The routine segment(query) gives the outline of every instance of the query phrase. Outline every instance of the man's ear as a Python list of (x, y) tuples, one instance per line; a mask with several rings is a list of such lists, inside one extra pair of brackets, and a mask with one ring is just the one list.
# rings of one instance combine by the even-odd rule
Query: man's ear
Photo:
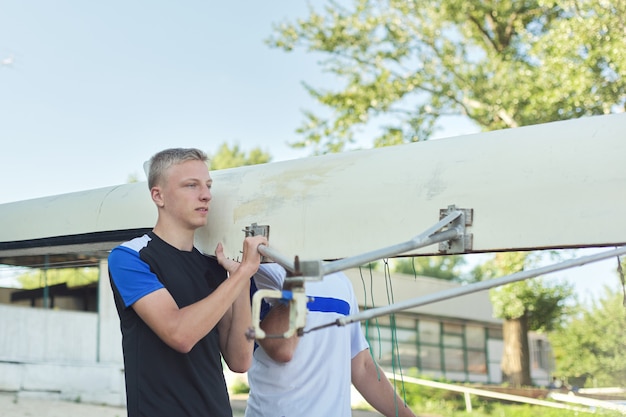
[(157, 207), (161, 208), (164, 206), (164, 202), (162, 196), (160, 187), (156, 186), (150, 190), (152, 199), (157, 206)]

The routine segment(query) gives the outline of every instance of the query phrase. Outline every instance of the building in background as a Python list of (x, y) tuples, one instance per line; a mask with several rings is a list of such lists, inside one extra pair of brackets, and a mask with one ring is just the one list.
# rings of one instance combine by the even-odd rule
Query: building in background
[[(63, 285), (37, 290), (1, 289), (0, 294), (0, 390), (57, 397), (70, 400), (118, 405), (125, 404), (121, 334), (107, 275), (106, 253), (102, 252), (97, 263), (100, 273), (99, 282), (85, 287), (69, 289)], [(388, 372), (410, 371), (436, 378), (443, 378), (450, 381), (497, 384), (502, 381), (500, 366), (503, 345), (501, 320), (493, 318), (488, 292), (483, 291), (371, 319), (362, 323), (375, 358)], [(438, 279), (394, 274), (389, 277), (380, 272), (363, 269), (351, 269), (346, 272), (353, 284), (362, 310), (379, 307), (450, 289), (461, 285)], [(543, 336), (530, 334), (532, 378), (536, 385), (548, 385), (552, 358), (548, 341)], [(241, 376), (226, 375), (240, 382)], [(87, 301), (95, 295), (98, 303)]]
[[(379, 363), (389, 371), (395, 366), (405, 370), (416, 369), (419, 374), (452, 381), (494, 384), (503, 382), (500, 365), (503, 351), (502, 320), (494, 318), (488, 290), (477, 292), (398, 312), (393, 317), (389, 315), (370, 320), (363, 325), (375, 357)], [(354, 287), (361, 309), (375, 308), (453, 289), (463, 285), (440, 279), (391, 273), (389, 277), (384, 272), (365, 269), (353, 269), (346, 271)], [(548, 385), (553, 367), (553, 355), (546, 336), (530, 332), (529, 337), (531, 360), (531, 374), (534, 384), (541, 386)]]

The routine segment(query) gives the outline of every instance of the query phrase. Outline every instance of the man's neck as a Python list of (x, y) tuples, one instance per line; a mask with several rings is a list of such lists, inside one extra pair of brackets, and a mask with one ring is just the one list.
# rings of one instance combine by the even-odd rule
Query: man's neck
[(162, 226), (157, 223), (153, 230), (153, 231), (158, 237), (172, 246), (180, 250), (189, 252), (193, 249), (194, 241), (194, 230), (183, 230), (170, 227), (168, 228)]

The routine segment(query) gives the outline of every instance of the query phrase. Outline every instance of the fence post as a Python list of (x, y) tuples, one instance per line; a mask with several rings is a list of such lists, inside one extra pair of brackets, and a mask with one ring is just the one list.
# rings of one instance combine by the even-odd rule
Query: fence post
[(471, 402), (470, 393), (469, 392), (465, 392), (464, 394), (466, 409), (467, 412), (470, 413), (472, 412), (472, 406)]

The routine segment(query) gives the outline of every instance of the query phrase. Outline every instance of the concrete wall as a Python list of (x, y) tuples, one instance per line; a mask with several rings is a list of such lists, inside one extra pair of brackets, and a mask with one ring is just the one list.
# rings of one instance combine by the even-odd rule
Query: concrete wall
[(104, 260), (100, 265), (99, 313), (43, 309), (0, 304), (0, 390), (17, 392), (21, 395), (53, 396), (65, 399), (114, 405), (125, 405), (123, 362), (119, 324), (107, 276), (107, 266)]
[(15, 363), (0, 361), (0, 391), (16, 392), (20, 396), (29, 396), (60, 399), (90, 403), (121, 406), (125, 404), (124, 379), (122, 367), (111, 365), (78, 363), (30, 362), (23, 361)]
[(97, 355), (97, 325), (98, 321), (96, 313), (42, 309), (18, 306), (0, 305), (1, 328), (0, 349), (0, 359), (18, 361), (40, 361), (47, 362), (51, 361), (81, 363), (95, 362)]

